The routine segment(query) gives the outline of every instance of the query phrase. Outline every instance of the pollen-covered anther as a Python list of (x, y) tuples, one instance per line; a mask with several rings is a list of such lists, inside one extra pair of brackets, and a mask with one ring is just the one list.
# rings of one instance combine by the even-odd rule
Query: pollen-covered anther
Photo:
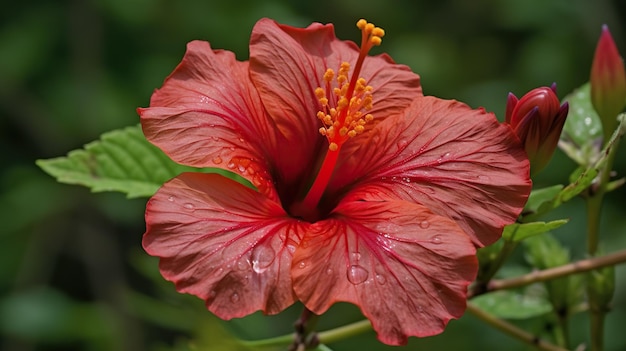
[(323, 76), (325, 88), (319, 87), (315, 89), (315, 95), (321, 105), (321, 109), (316, 115), (323, 125), (318, 131), (329, 140), (329, 151), (337, 151), (345, 141), (365, 132), (367, 123), (373, 121), (374, 117), (370, 114), (364, 114), (373, 108), (373, 87), (367, 84), (367, 79), (358, 76), (363, 66), (363, 61), (371, 47), (380, 44), (385, 33), (383, 29), (362, 19), (357, 22), (357, 26), (362, 32), (361, 49), (355, 65), (354, 74), (350, 76), (351, 63), (343, 61), (339, 66), (337, 73), (328, 67)]

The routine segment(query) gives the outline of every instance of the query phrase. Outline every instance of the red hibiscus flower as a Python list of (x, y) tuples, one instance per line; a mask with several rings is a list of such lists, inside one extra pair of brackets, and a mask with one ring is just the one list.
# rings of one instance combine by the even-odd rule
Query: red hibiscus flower
[(255, 190), (218, 174), (184, 173), (166, 183), (149, 201), (146, 212), (147, 229), (142, 243), (148, 254), (160, 257), (160, 272), (181, 291), (204, 298), (208, 309), (223, 319), (245, 316), (259, 309), (268, 314), (278, 313), (298, 299), (315, 314), (322, 314), (336, 301), (355, 303), (370, 320), (382, 343), (404, 344), (409, 336), (426, 336), (440, 333), (451, 318), (459, 318), (465, 310), (467, 286), (477, 274), (475, 247), (490, 244), (500, 237), (503, 226), (514, 221), (523, 207), (530, 189), (528, 161), (511, 129), (481, 109), (476, 111), (461, 103), (422, 96), (418, 76), (386, 55), (366, 56), (371, 47), (379, 44), (384, 31), (362, 20), (357, 23), (363, 34), (361, 46), (336, 39), (332, 25), (313, 24), (304, 30), (261, 19), (254, 27), (250, 41), (250, 61), (238, 62), (230, 51), (214, 50), (206, 42), (190, 42), (182, 62), (153, 95), (149, 108), (138, 109), (146, 137), (179, 163), (199, 167), (219, 167), (233, 172), (250, 181)]

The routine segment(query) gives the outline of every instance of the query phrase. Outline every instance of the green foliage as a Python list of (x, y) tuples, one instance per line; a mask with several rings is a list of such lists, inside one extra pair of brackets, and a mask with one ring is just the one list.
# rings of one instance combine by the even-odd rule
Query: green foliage
[(542, 234), (560, 227), (569, 221), (566, 219), (565, 219), (546, 222), (514, 223), (505, 227), (502, 236), (504, 239), (515, 242), (518, 242), (530, 237), (537, 235)]
[(146, 140), (139, 126), (113, 131), (103, 134), (100, 140), (87, 144), (84, 149), (71, 151), (67, 157), (62, 157), (46, 160), (38, 160), (37, 164), (45, 171), (62, 183), (82, 185), (91, 188), (92, 192), (116, 191), (125, 193), (128, 198), (149, 197), (166, 181), (185, 171), (200, 171), (218, 173), (235, 179), (251, 187), (250, 183), (228, 172), (212, 168), (199, 169), (180, 165), (172, 161), (161, 151)]
[(154, 194), (163, 183), (182, 172), (195, 170), (193, 168), (177, 165), (158, 149), (147, 142), (139, 126), (104, 133), (100, 140), (87, 144), (84, 149), (71, 151), (67, 156), (46, 160), (38, 160), (37, 164), (45, 171), (63, 183), (83, 185), (89, 187), (93, 192), (116, 191), (126, 193), (129, 198), (140, 197), (148, 197)]
[[(563, 247), (561, 243), (548, 233), (543, 235), (534, 237), (524, 242), (526, 258), (530, 265), (538, 269), (545, 269), (557, 267), (570, 263), (570, 251)], [(582, 301), (584, 291), (581, 276), (572, 275), (556, 279), (551, 280), (544, 283), (549, 296), (549, 300), (553, 306), (555, 311), (566, 317), (574, 307)]]
[(590, 83), (586, 83), (567, 96), (564, 100), (568, 102), (570, 106), (568, 115), (561, 138), (561, 147), (572, 160), (583, 166), (589, 166), (597, 159), (602, 143), (603, 134), (602, 125), (600, 119), (592, 105), (590, 94)]
[(545, 297), (545, 293), (541, 289), (536, 286), (531, 286), (520, 291), (504, 290), (481, 295), (471, 300), (477, 306), (500, 318), (509, 319), (526, 319), (540, 316), (550, 312), (552, 307)]

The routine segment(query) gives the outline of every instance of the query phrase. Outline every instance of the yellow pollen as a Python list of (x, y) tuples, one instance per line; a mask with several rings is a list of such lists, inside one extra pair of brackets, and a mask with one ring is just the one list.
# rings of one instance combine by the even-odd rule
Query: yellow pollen
[(328, 139), (330, 151), (337, 151), (345, 141), (365, 132), (367, 123), (374, 121), (374, 115), (364, 112), (373, 109), (373, 87), (367, 84), (366, 78), (358, 77), (365, 58), (370, 49), (374, 46), (380, 45), (385, 34), (384, 30), (361, 18), (356, 24), (362, 33), (361, 49), (355, 65), (354, 73), (350, 74), (352, 66), (349, 62), (342, 62), (337, 69), (337, 73), (329, 67), (322, 76), (325, 86), (316, 88), (314, 92), (322, 109), (317, 113), (317, 117), (322, 123), (319, 133)]

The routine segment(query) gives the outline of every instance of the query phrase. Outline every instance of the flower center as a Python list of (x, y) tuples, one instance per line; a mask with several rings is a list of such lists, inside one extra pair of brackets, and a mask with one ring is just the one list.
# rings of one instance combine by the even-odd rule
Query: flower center
[(318, 216), (317, 207), (336, 165), (341, 147), (347, 140), (364, 132), (366, 124), (374, 119), (373, 115), (366, 112), (372, 109), (373, 99), (372, 94), (373, 88), (367, 84), (366, 80), (359, 76), (364, 60), (371, 48), (381, 44), (384, 30), (361, 18), (356, 25), (362, 31), (361, 48), (351, 76), (349, 74), (351, 67), (349, 62), (342, 62), (337, 73), (332, 69), (328, 68), (323, 76), (324, 87), (315, 88), (315, 94), (321, 106), (321, 110), (316, 114), (323, 126), (319, 129), (320, 134), (327, 138), (329, 146), (322, 164), (316, 178), (302, 202), (295, 203), (291, 210), (292, 214), (314, 222)]

